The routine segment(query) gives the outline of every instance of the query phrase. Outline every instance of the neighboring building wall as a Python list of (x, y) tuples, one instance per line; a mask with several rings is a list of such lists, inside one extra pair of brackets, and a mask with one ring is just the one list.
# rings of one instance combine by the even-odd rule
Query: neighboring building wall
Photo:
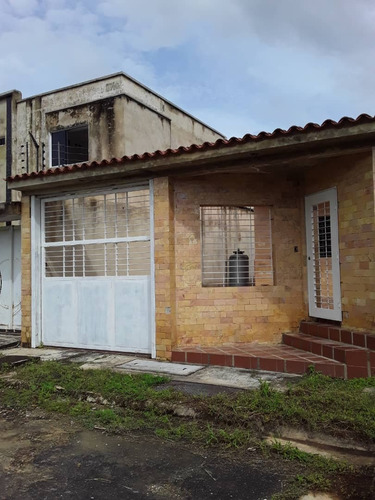
[(0, 102), (0, 139), (5, 138), (4, 144), (0, 143), (0, 202), (6, 202), (6, 184), (4, 180), (3, 180), (6, 176), (6, 114), (7, 106), (6, 99), (2, 99)]
[[(155, 181), (155, 209), (156, 308), (157, 345), (169, 338), (172, 345), (213, 345), (228, 342), (279, 342), (282, 332), (297, 329), (300, 320), (306, 316), (303, 300), (301, 252), (294, 252), (294, 247), (301, 248), (301, 231), (300, 226), (302, 206), (298, 185), (294, 180), (276, 176), (229, 174), (173, 180), (174, 196), (174, 217), (172, 217), (171, 186), (167, 187), (167, 181)], [(272, 228), (274, 271), (274, 285), (235, 287), (203, 287), (201, 274), (200, 205), (231, 205), (236, 206), (263, 205), (272, 207)], [(165, 215), (169, 209), (169, 218)]]
[(4, 179), (8, 176), (7, 168), (8, 161), (11, 167), (11, 173), (14, 174), (16, 173), (15, 163), (13, 163), (16, 146), (16, 136), (17, 132), (16, 111), (17, 103), (21, 97), (21, 93), (17, 91), (11, 91), (8, 93), (0, 95), (0, 139), (6, 140), (4, 144), (0, 143), (0, 203), (21, 200), (18, 194), (14, 192), (8, 192), (8, 201), (7, 198), (6, 183)]
[[(305, 186), (306, 194), (310, 194), (330, 188), (336, 187), (338, 199), (339, 237), (342, 307), (343, 315), (343, 327), (364, 329), (375, 331), (375, 238), (373, 174), (372, 153), (355, 155), (323, 161), (319, 167), (312, 168), (305, 174)], [(306, 281), (306, 260), (304, 259), (304, 275)], [(305, 293), (305, 302), (307, 305), (307, 293)]]
[[(95, 161), (160, 150), (210, 141), (214, 141), (222, 136), (146, 88), (121, 74), (65, 88), (61, 90), (24, 99), (18, 104), (17, 111), (18, 124), (16, 160), (18, 172), (33, 171), (42, 168), (43, 154), (44, 150), (44, 166), (48, 168), (51, 164), (50, 159), (51, 154), (50, 133), (76, 126), (88, 125), (89, 141), (88, 161)], [(37, 153), (39, 157), (39, 166), (37, 166)]]
[[(0, 203), (15, 201), (20, 201), (19, 193), (7, 191), (5, 179), (9, 173), (7, 170), (8, 165), (12, 174), (16, 173), (15, 165), (13, 161), (15, 149), (17, 128), (16, 121), (16, 106), (21, 97), (21, 93), (17, 91), (11, 91), (0, 96), (0, 176)], [(12, 220), (12, 216), (9, 211), (7, 221)], [(14, 217), (14, 219), (20, 218), (18, 213)], [(11, 210), (13, 208), (9, 206), (7, 210)], [(5, 215), (0, 213), (0, 218)]]

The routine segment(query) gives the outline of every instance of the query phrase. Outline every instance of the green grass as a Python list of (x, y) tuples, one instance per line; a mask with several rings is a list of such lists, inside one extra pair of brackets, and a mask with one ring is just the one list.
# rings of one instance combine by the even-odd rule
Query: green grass
[[(346, 465), (314, 455), (308, 454), (289, 446), (283, 446), (276, 442), (271, 445), (264, 445), (261, 437), (270, 432), (275, 432), (282, 425), (323, 432), (329, 435), (355, 439), (366, 442), (375, 442), (375, 396), (373, 392), (364, 392), (365, 387), (375, 387), (375, 378), (346, 381), (334, 379), (313, 372), (303, 377), (284, 392), (275, 391), (267, 382), (262, 382), (258, 390), (244, 391), (233, 394), (221, 394), (211, 397), (185, 395), (171, 389), (155, 390), (156, 386), (168, 381), (166, 377), (143, 374), (132, 375), (103, 370), (83, 370), (76, 364), (66, 364), (54, 362), (28, 364), (17, 368), (12, 379), (0, 378), (0, 406), (21, 409), (39, 407), (47, 411), (70, 415), (89, 428), (98, 428), (118, 433), (133, 431), (151, 432), (164, 439), (179, 440), (231, 450), (255, 449), (268, 456), (278, 457), (298, 464), (298, 470), (283, 494), (274, 497), (280, 499), (296, 498), (307, 489), (329, 490), (333, 484), (347, 484), (350, 471)], [(175, 409), (182, 406), (194, 409), (196, 418), (176, 416)]]
[(263, 451), (269, 454), (275, 454), (280, 456), (285, 460), (298, 462), (300, 465), (300, 471), (292, 478), (284, 492), (273, 496), (273, 500), (284, 500), (292, 498), (299, 498), (307, 490), (319, 491), (322, 492), (332, 490), (335, 482), (342, 481), (350, 474), (355, 472), (355, 469), (349, 465), (347, 463), (304, 452), (289, 444), (284, 445), (276, 440), (274, 442), (263, 446)]
[[(324, 432), (333, 436), (353, 438), (358, 440), (375, 442), (375, 394), (362, 391), (367, 387), (375, 387), (375, 378), (345, 381), (331, 378), (315, 373), (309, 374), (283, 392), (274, 391), (268, 383), (263, 382), (258, 390), (244, 391), (234, 394), (220, 394), (214, 397), (188, 396), (170, 389), (155, 391), (155, 387), (167, 381), (166, 377), (143, 374), (135, 375), (118, 373), (107, 370), (82, 370), (78, 365), (52, 362), (30, 364), (18, 368), (16, 378), (22, 385), (17, 388), (0, 379), (0, 387), (3, 405), (21, 408), (33, 405), (52, 411), (81, 416), (93, 425), (107, 425), (111, 427), (149, 428), (157, 425), (156, 432), (170, 435), (172, 439), (195, 433), (190, 429), (178, 429), (182, 420), (173, 414), (174, 405), (181, 404), (194, 409), (198, 416), (194, 421), (194, 427), (201, 429), (208, 435), (207, 423), (223, 437), (199, 438), (200, 441), (233, 443), (233, 447), (247, 444), (250, 435), (258, 435), (260, 430), (272, 430), (280, 424)], [(99, 413), (102, 406), (111, 408), (111, 413)], [(192, 424), (192, 419), (185, 419), (187, 428)], [(195, 431), (200, 437), (202, 432)], [(230, 437), (234, 432), (237, 437)], [(96, 405), (95, 412), (91, 409)]]

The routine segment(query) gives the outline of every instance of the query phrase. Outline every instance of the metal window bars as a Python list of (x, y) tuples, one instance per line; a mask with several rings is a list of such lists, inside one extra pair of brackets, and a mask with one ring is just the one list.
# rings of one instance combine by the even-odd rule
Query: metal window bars
[(149, 190), (140, 190), (48, 201), (44, 202), (44, 229), (45, 277), (127, 276), (150, 275), (150, 209)]
[(202, 259), (202, 286), (244, 286), (267, 285), (273, 284), (272, 244), (271, 229), (271, 218), (270, 207), (252, 206), (201, 206)]

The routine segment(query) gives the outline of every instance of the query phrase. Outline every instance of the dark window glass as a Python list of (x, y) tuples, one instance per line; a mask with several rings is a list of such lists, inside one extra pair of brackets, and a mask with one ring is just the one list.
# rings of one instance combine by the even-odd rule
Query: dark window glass
[(331, 239), (331, 231), (330, 216), (328, 215), (326, 216), (319, 216), (318, 220), (319, 226), (319, 254), (320, 258), (327, 258), (332, 256)]
[(80, 163), (84, 162), (88, 160), (88, 127), (79, 127), (75, 128), (57, 131), (51, 134), (52, 139), (51, 143), (52, 151), (51, 157), (52, 161), (52, 166), (56, 166)]

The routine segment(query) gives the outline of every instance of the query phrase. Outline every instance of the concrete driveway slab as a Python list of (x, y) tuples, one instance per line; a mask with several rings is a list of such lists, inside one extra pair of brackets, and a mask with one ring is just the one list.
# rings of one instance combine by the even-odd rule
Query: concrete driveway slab
[(277, 386), (286, 385), (288, 381), (297, 380), (301, 377), (299, 376), (269, 372), (251, 371), (243, 369), (224, 367), (207, 366), (204, 370), (195, 373), (189, 377), (189, 381), (193, 382), (217, 385), (247, 389), (255, 389), (259, 387), (261, 382), (268, 382), (273, 386)]
[(151, 360), (146, 360), (138, 359), (125, 363), (122, 365), (117, 366), (118, 369), (131, 370), (143, 372), (167, 374), (171, 375), (186, 376), (190, 375), (204, 368), (204, 365), (194, 365), (178, 363), (162, 362)]
[(20, 338), (18, 335), (0, 334), (0, 350), (3, 349), (7, 349), (12, 347), (16, 347), (19, 343), (20, 342)]
[(131, 356), (120, 354), (94, 353), (85, 353), (85, 354), (77, 356), (71, 359), (72, 362), (77, 363), (82, 363), (81, 368), (84, 369), (111, 369), (115, 367), (136, 359), (136, 356)]
[(23, 348), (19, 347), (19, 348), (8, 349), (2, 353), (8, 355), (26, 356), (31, 357), (39, 357), (43, 361), (57, 361), (66, 360), (75, 356), (77, 356), (77, 350), (46, 348), (37, 349), (33, 348)]

